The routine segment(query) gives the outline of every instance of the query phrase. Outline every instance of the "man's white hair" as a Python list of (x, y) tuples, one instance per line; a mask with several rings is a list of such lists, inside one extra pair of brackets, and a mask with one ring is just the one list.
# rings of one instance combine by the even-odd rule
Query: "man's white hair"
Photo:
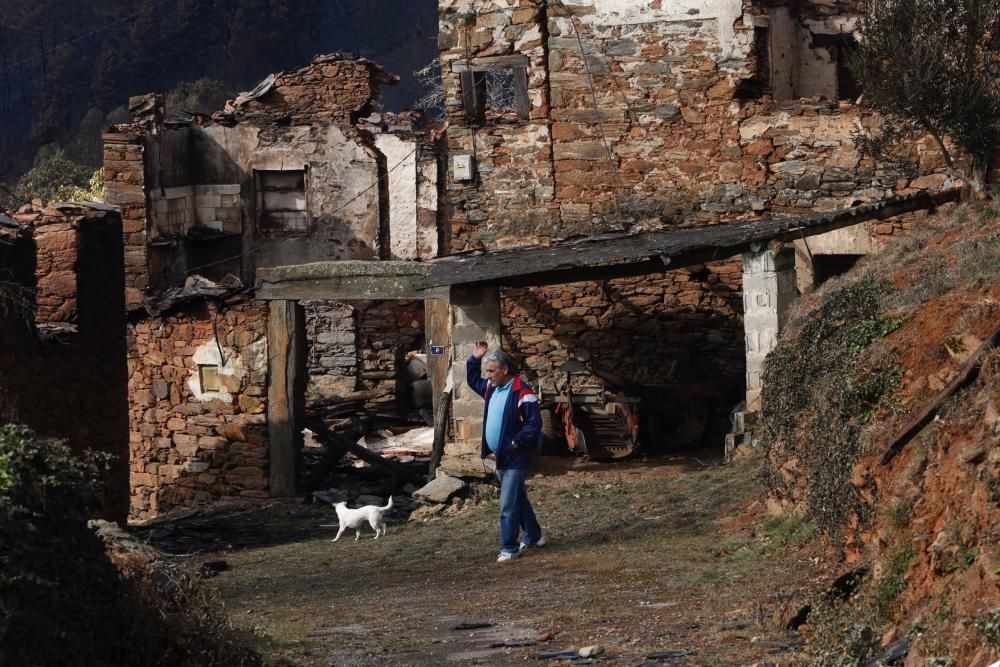
[(506, 367), (511, 375), (517, 374), (518, 370), (516, 361), (507, 353), (501, 349), (497, 349), (488, 352), (483, 356), (483, 364), (491, 362), (496, 363), (498, 367)]

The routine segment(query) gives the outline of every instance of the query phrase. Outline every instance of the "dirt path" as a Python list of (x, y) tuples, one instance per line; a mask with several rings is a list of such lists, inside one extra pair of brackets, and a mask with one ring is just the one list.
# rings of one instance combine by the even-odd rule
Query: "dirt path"
[(752, 464), (691, 470), (688, 465), (658, 462), (607, 466), (555, 462), (528, 483), (549, 544), (505, 565), (495, 564), (497, 502), (489, 501), (449, 520), (391, 525), (385, 539), (329, 542), (333, 532), (315, 526), (333, 521), (330, 509), (274, 505), (270, 509), (311, 525), (299, 541), (237, 550), (202, 558), (225, 558), (231, 568), (213, 579), (236, 623), (257, 629), (269, 654), (301, 665), (421, 665), (510, 664), (533, 658), (536, 665), (559, 661), (542, 657), (544, 653), (599, 644), (606, 651), (597, 662), (609, 665), (669, 664), (698, 665), (801, 664), (797, 636), (780, 627), (805, 600), (805, 594), (829, 580), (829, 573), (814, 572), (812, 548), (799, 545), (809, 533), (795, 520), (761, 523), (753, 502), (761, 485)]

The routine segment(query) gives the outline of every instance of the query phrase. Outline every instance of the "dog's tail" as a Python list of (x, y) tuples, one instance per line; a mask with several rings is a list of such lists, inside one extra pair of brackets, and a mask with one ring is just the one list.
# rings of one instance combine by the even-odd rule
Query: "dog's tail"
[(386, 510), (390, 509), (393, 505), (393, 499), (391, 494), (390, 494), (387, 505), (379, 509)]

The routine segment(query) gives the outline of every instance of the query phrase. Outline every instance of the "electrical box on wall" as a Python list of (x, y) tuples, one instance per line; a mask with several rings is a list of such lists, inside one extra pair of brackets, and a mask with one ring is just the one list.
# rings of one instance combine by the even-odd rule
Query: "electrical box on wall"
[(452, 164), (453, 178), (458, 181), (468, 181), (473, 180), (474, 176), (473, 171), (473, 160), (471, 155), (452, 155)]

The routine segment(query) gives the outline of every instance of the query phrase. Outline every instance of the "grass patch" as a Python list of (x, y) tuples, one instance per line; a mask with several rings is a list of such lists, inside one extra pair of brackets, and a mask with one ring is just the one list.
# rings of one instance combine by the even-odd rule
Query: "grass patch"
[(976, 621), (976, 628), (983, 636), (991, 647), (996, 650), (1000, 650), (1000, 606), (981, 614)]
[(789, 513), (769, 519), (765, 524), (765, 531), (771, 541), (781, 545), (800, 544), (808, 542), (816, 535), (817, 531), (815, 524), (797, 515)]
[(890, 618), (892, 605), (906, 587), (905, 575), (909, 568), (915, 555), (913, 547), (909, 545), (898, 551), (888, 560), (884, 574), (876, 589), (875, 602), (875, 609), (877, 617), (880, 621), (886, 621)]

